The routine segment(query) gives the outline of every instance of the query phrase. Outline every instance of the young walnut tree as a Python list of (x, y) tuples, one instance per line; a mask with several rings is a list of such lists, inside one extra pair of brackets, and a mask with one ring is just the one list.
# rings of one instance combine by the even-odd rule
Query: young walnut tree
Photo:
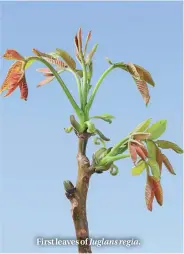
[[(100, 174), (107, 171), (113, 176), (118, 175), (118, 168), (115, 163), (116, 161), (130, 157), (133, 163), (132, 174), (134, 177), (146, 171), (145, 200), (147, 209), (152, 211), (152, 205), (154, 197), (161, 207), (163, 203), (163, 192), (161, 184), (162, 165), (172, 174), (176, 174), (169, 160), (165, 154), (165, 150), (170, 149), (181, 155), (184, 151), (176, 144), (170, 141), (159, 139), (166, 129), (167, 121), (162, 119), (151, 125), (151, 119), (148, 119), (141, 123), (125, 137), (112, 147), (107, 147), (107, 143), (110, 139), (103, 134), (93, 123), (93, 119), (100, 119), (110, 124), (114, 117), (109, 114), (105, 114), (98, 116), (91, 116), (90, 111), (99, 88), (106, 76), (113, 70), (118, 68), (130, 74), (143, 98), (146, 105), (149, 103), (150, 98), (148, 84), (154, 88), (155, 84), (149, 72), (142, 67), (136, 64), (123, 62), (113, 63), (110, 59), (106, 58), (110, 66), (101, 76), (94, 87), (91, 85), (91, 81), (93, 73), (93, 57), (97, 49), (98, 44), (95, 44), (91, 51), (87, 55), (87, 48), (91, 35), (89, 31), (84, 46), (82, 40), (82, 31), (80, 28), (74, 39), (75, 47), (75, 55), (80, 67), (78, 67), (75, 61), (66, 51), (57, 48), (53, 53), (43, 53), (36, 49), (32, 50), (35, 55), (33, 56), (24, 57), (13, 49), (7, 49), (3, 57), (8, 60), (14, 60), (1, 87), (0, 92), (6, 91), (5, 97), (13, 93), (14, 90), (19, 87), (22, 100), (26, 101), (28, 96), (28, 89), (25, 72), (35, 61), (41, 62), (45, 67), (36, 70), (42, 73), (45, 79), (38, 84), (38, 88), (56, 79), (60, 85), (74, 110), (76, 115), (71, 115), (70, 118), (71, 125), (65, 129), (66, 133), (74, 132), (78, 140), (78, 151), (77, 155), (78, 167), (78, 176), (75, 186), (69, 181), (64, 181), (64, 187), (66, 196), (71, 203), (71, 211), (76, 233), (76, 238), (78, 242), (78, 249), (79, 253), (92, 253), (90, 243), (86, 207), (86, 202), (90, 178), (94, 174)], [(77, 85), (80, 104), (78, 105), (61, 77), (63, 72), (70, 72), (75, 78)], [(91, 162), (86, 156), (86, 151), (88, 140), (94, 135), (94, 144), (101, 146), (93, 155)]]

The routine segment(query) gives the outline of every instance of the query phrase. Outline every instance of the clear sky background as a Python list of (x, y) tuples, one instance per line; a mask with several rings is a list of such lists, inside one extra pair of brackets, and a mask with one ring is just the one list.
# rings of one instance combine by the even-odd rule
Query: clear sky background
[[(114, 62), (120, 61), (137, 63), (150, 71), (156, 84), (155, 88), (150, 87), (151, 100), (150, 105), (146, 108), (141, 96), (138, 92), (133, 80), (128, 74), (120, 70), (114, 70), (102, 84), (92, 109), (91, 115), (110, 113), (116, 117), (111, 126), (99, 120), (95, 123), (106, 135), (111, 137), (110, 145), (114, 144), (129, 133), (137, 124), (150, 117), (156, 122), (160, 119), (168, 119), (168, 127), (162, 139), (174, 141), (182, 147), (182, 2), (176, 2), (54, 2), (50, 3), (26, 2), (1, 2), (1, 44), (0, 55), (4, 53), (7, 48), (13, 48), (26, 56), (31, 55), (34, 47), (44, 52), (54, 51), (56, 47), (62, 48), (74, 55), (74, 47), (73, 38), (80, 25), (86, 36), (88, 31), (92, 30), (91, 48), (95, 42), (100, 44), (94, 59), (94, 70), (93, 85), (97, 81), (101, 74), (109, 66), (104, 57), (108, 56)], [(42, 79), (42, 75), (34, 71), (42, 64), (34, 64), (27, 72), (27, 78), (29, 86), (29, 96), (27, 102), (19, 99), (20, 95), (18, 89), (9, 97), (0, 99), (1, 129), (1, 232), (0, 251), (5, 252), (75, 252), (77, 247), (69, 247), (37, 248), (34, 241), (37, 236), (68, 238), (74, 238), (75, 234), (70, 212), (70, 204), (64, 195), (63, 181), (68, 179), (75, 182), (77, 171), (76, 153), (77, 149), (77, 141), (74, 134), (67, 134), (62, 130), (69, 125), (69, 115), (73, 113), (72, 109), (58, 83), (55, 81), (40, 88), (36, 88), (37, 83)], [(142, 245), (138, 248), (113, 247), (93, 248), (93, 252), (182, 252), (182, 178), (183, 174), (182, 163), (182, 156), (174, 153), (166, 151), (176, 171), (176, 177), (163, 169), (162, 183), (164, 191), (164, 204), (161, 208), (155, 201), (153, 212), (146, 210), (144, 196), (145, 174), (138, 177), (131, 177), (132, 164), (129, 158), (118, 162), (120, 171), (118, 176), (114, 177), (107, 172), (100, 175), (94, 175), (91, 180), (87, 204), (90, 233), (93, 237), (125, 238), (139, 238)], [(69, 74), (64, 74), (63, 79), (77, 99), (77, 89), (74, 78)], [(2, 84), (11, 62), (2, 60), (0, 80)], [(96, 148), (90, 139), (88, 151), (90, 157)]]

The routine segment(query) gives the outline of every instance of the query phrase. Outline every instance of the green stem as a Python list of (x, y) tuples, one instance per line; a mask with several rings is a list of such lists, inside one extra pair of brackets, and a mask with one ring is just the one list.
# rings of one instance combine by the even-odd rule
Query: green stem
[(118, 160), (130, 157), (130, 155), (128, 154), (122, 154), (114, 156), (110, 157), (112, 156), (109, 156), (109, 153), (106, 158), (104, 158), (100, 161), (100, 165), (108, 164)]
[(30, 61), (35, 60), (39, 61), (46, 65), (50, 70), (53, 74), (63, 89), (70, 102), (74, 109), (76, 113), (80, 120), (83, 115), (83, 112), (82, 111), (77, 104), (72, 96), (70, 92), (63, 81), (60, 76), (57, 72), (52, 66), (52, 65), (47, 62), (47, 61), (40, 57), (36, 57), (32, 56), (34, 57), (29, 57), (27, 60), (27, 64)]
[(118, 143), (114, 146), (108, 155), (109, 156), (113, 156), (120, 147), (129, 140), (129, 137), (126, 137), (123, 139)]
[(97, 92), (102, 82), (105, 78), (112, 70), (116, 68), (120, 68), (126, 70), (126, 68), (124, 64), (125, 63), (116, 63), (118, 64), (114, 64), (109, 67), (102, 75), (96, 84), (95, 88), (94, 89), (86, 107), (86, 109), (89, 113), (89, 111), (91, 107)]
[(85, 62), (84, 57), (82, 51), (80, 54), (81, 63), (83, 71), (83, 77), (82, 81), (83, 79), (83, 84), (82, 88), (83, 92), (83, 111), (85, 107), (87, 102), (88, 89), (87, 82), (87, 74)]

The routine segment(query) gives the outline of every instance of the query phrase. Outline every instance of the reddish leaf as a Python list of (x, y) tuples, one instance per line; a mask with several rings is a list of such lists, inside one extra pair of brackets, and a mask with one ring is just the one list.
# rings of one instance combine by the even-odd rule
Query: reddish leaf
[(134, 163), (135, 164), (137, 160), (137, 154), (135, 146), (130, 142), (129, 141), (128, 147), (131, 158)]
[(152, 178), (151, 176), (147, 176), (147, 182), (145, 188), (145, 197), (146, 205), (148, 209), (148, 210), (152, 211), (152, 206), (154, 197), (153, 184)]
[(24, 76), (20, 83), (19, 84), (20, 91), (21, 95), (21, 99), (25, 100), (26, 101), (27, 101), (28, 93), (28, 88), (26, 80), (25, 75)]
[(155, 197), (159, 205), (162, 206), (163, 204), (163, 192), (161, 184), (159, 180), (157, 180), (153, 177), (152, 176), (153, 189)]
[(176, 175), (176, 173), (175, 173), (173, 168), (168, 158), (163, 154), (162, 155), (163, 162), (166, 167), (170, 173)]
[(51, 82), (55, 77), (53, 76), (49, 77), (47, 77), (47, 78), (38, 83), (37, 87), (39, 87)]
[(3, 83), (1, 87), (0, 92), (1, 93), (6, 90), (8, 90), (7, 94), (4, 96), (7, 96), (11, 94), (17, 87), (20, 81), (24, 74), (24, 72), (23, 67), (24, 63), (20, 61), (17, 61), (11, 66), (8, 72), (4, 82)]
[(140, 78), (148, 83), (153, 86), (155, 86), (155, 84), (152, 78), (150, 73), (142, 67), (138, 65), (134, 64), (134, 65), (136, 68), (136, 69), (140, 76)]
[(80, 28), (77, 35), (78, 41), (78, 46), (79, 52), (82, 51), (82, 29)]
[(135, 68), (134, 64), (130, 63), (127, 64), (127, 69), (131, 75), (132, 75), (136, 78), (140, 78), (140, 76), (138, 72), (137, 71), (136, 66)]
[(7, 49), (3, 56), (3, 58), (4, 58), (8, 60), (15, 60), (24, 61), (25, 60), (23, 56), (22, 56), (16, 51), (12, 49)]
[(77, 52), (79, 51), (79, 46), (77, 34), (74, 39)]
[(134, 145), (137, 153), (140, 157), (142, 160), (146, 160), (147, 157), (142, 148), (142, 145), (141, 147), (137, 145)]
[(156, 148), (156, 160), (159, 166), (160, 172), (162, 172), (162, 168), (163, 158), (162, 154), (159, 148)]
[(88, 43), (91, 37), (91, 31), (90, 31), (87, 36), (85, 45), (84, 50), (84, 56), (85, 54), (87, 49)]
[(148, 87), (146, 82), (141, 80), (135, 80), (137, 85), (137, 87), (141, 94), (143, 98), (146, 105), (149, 103), (150, 97)]

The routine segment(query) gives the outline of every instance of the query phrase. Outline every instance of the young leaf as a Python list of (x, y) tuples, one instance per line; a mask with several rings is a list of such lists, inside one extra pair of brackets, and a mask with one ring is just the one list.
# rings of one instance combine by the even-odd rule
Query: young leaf
[(149, 126), (152, 119), (150, 118), (142, 122), (138, 125), (134, 128), (136, 129), (132, 129), (134, 130), (130, 133), (144, 132)]
[(157, 201), (160, 206), (164, 205), (163, 204), (163, 192), (162, 187), (160, 181), (156, 179), (153, 177), (152, 176), (152, 181), (154, 194)]
[(142, 145), (141, 147), (138, 145), (134, 145), (136, 150), (136, 152), (142, 160), (146, 160), (147, 157), (143, 149), (142, 150)]
[(182, 154), (184, 151), (176, 144), (172, 142), (163, 140), (157, 140), (156, 142), (159, 147), (165, 149), (171, 149), (177, 153)]
[(168, 158), (163, 154), (162, 155), (163, 162), (166, 167), (171, 174), (176, 175), (176, 174)]
[(80, 27), (79, 30), (77, 34), (78, 42), (78, 46), (79, 52), (82, 52), (82, 30)]
[(26, 80), (25, 75), (24, 76), (20, 82), (19, 85), (21, 97), (20, 98), (26, 101), (27, 101), (28, 93), (28, 88)]
[(99, 135), (101, 139), (103, 139), (105, 141), (110, 141), (110, 139), (105, 136), (100, 130), (96, 129), (95, 132), (95, 133)]
[(165, 120), (161, 120), (155, 123), (148, 129), (147, 130), (148, 133), (151, 133), (150, 139), (154, 140), (155, 139), (159, 138), (165, 131), (166, 129), (167, 121)]
[[(36, 60), (35, 59), (31, 59), (33, 60), (26, 61), (25, 65), (24, 69), (25, 67), (25, 70), (33, 64)], [(28, 58), (29, 58), (29, 57), (28, 56)], [(26, 59), (27, 59), (27, 58), (26, 57)]]
[(77, 69), (76, 68), (76, 63), (74, 59), (65, 51), (58, 48), (57, 47), (56, 51), (61, 58), (63, 58), (63, 59), (68, 66), (73, 70)]
[(94, 116), (90, 118), (93, 119), (91, 118), (101, 119), (109, 123), (110, 125), (112, 123), (112, 119), (116, 118), (115, 117), (109, 114), (104, 114), (100, 116)]
[(136, 163), (137, 159), (137, 154), (135, 146), (130, 142), (128, 144), (128, 148), (130, 156), (134, 164)]
[(146, 205), (148, 209), (148, 210), (152, 211), (152, 206), (154, 197), (153, 184), (151, 176), (148, 176), (147, 178), (147, 182), (145, 188), (145, 197)]
[(12, 60), (25, 61), (25, 58), (18, 53), (18, 52), (12, 49), (7, 49), (3, 56), (3, 58), (7, 59), (8, 60)]
[(146, 164), (142, 159), (136, 166), (132, 168), (132, 175), (135, 176), (139, 175), (143, 172), (146, 167)]
[(148, 83), (153, 86), (155, 86), (155, 84), (152, 78), (150, 73), (142, 67), (138, 65), (134, 64), (134, 65), (136, 68), (136, 69), (140, 76), (140, 78)]
[(119, 172), (119, 171), (118, 167), (114, 164), (113, 163), (110, 169), (110, 173), (112, 176), (116, 176)]
[(88, 121), (85, 122), (85, 123), (87, 126), (88, 127), (87, 132), (90, 133), (95, 133), (96, 129), (94, 124), (92, 122)]
[(162, 171), (163, 157), (161, 152), (159, 148), (157, 146), (156, 149), (156, 160), (159, 166), (160, 172)]
[(54, 80), (55, 76), (50, 76), (45, 79), (41, 81), (37, 84), (37, 87), (40, 87), (44, 85), (49, 83)]
[(149, 158), (147, 162), (150, 167), (151, 167), (152, 174), (158, 181), (160, 178), (160, 171), (158, 163), (154, 160), (150, 158)]
[(156, 160), (156, 153), (157, 147), (153, 141), (151, 140), (147, 140), (146, 142), (148, 150), (148, 154), (149, 158), (151, 158), (155, 160)]
[(133, 138), (136, 140), (145, 140), (149, 138), (151, 134), (150, 133), (138, 132), (133, 134)]
[(86, 50), (87, 50), (88, 43), (91, 37), (91, 31), (90, 31), (87, 36), (84, 48), (84, 56), (86, 54)]
[(113, 65), (112, 61), (107, 57), (105, 57), (106, 61), (111, 65)]
[(135, 80), (137, 87), (141, 94), (146, 105), (148, 105), (150, 98), (148, 87), (146, 82), (142, 80), (136, 80), (135, 78)]
[(95, 44), (95, 45), (92, 49), (88, 55), (86, 59), (86, 64), (90, 64), (91, 61), (93, 56), (95, 53), (97, 49), (98, 45), (99, 44)]
[(71, 133), (73, 129), (73, 126), (68, 126), (70, 127), (64, 128), (64, 129), (66, 133)]

